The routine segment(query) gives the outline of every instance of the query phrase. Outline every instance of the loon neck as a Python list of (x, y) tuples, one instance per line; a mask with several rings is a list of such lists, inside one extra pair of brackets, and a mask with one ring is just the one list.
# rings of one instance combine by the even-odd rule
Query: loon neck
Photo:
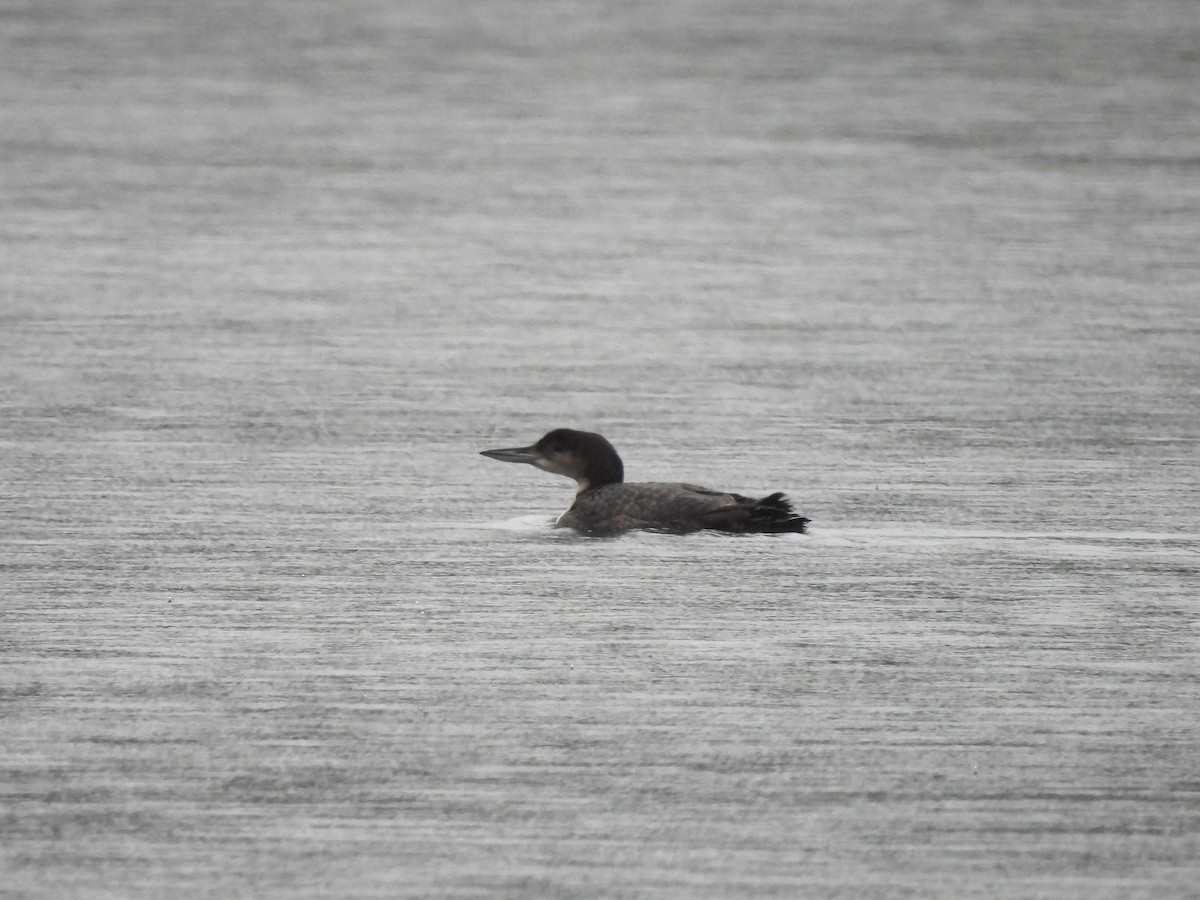
[(611, 484), (618, 484), (624, 481), (623, 463), (615, 450), (605, 441), (606, 446), (602, 448), (598, 447), (588, 454), (581, 476), (577, 478), (578, 494)]

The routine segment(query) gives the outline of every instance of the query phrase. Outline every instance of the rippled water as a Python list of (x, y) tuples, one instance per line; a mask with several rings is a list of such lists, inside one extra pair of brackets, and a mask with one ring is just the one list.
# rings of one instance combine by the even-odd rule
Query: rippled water
[[(1191, 3), (1045, 5), (663, 4), (624, 9), (578, 4), (161, 4), (146, 2), (14, 9), (0, 32), (5, 129), (0, 418), (0, 757), (5, 897), (774, 896), (1187, 897), (1200, 875), (1200, 681), (1196, 669), (1200, 408), (1196, 53)], [(528, 443), (557, 425), (600, 430), (622, 451), (630, 480), (685, 480), (748, 493), (785, 490), (814, 522), (809, 536), (631, 535), (598, 541), (550, 527), (572, 496), (569, 481), (478, 456), (479, 449)]]

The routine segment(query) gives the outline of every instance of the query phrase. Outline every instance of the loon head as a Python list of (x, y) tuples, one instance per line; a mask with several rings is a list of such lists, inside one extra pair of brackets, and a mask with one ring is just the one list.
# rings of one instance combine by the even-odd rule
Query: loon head
[(554, 429), (529, 447), (480, 451), (482, 455), (505, 462), (526, 463), (547, 471), (574, 479), (578, 485), (577, 494), (606, 484), (621, 483), (624, 477), (623, 463), (613, 446), (599, 434), (568, 429)]

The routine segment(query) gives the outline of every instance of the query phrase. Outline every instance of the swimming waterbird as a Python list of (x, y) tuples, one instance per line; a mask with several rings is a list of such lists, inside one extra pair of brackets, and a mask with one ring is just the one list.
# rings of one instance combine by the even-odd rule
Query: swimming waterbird
[(530, 447), (484, 450), (482, 455), (505, 462), (523, 463), (576, 480), (577, 492), (573, 504), (557, 521), (557, 525), (593, 535), (609, 535), (636, 529), (683, 533), (708, 530), (736, 533), (804, 533), (810, 520), (794, 512), (790, 501), (780, 491), (758, 499), (684, 483), (624, 483), (624, 464), (612, 444), (599, 434), (563, 428), (552, 430)]

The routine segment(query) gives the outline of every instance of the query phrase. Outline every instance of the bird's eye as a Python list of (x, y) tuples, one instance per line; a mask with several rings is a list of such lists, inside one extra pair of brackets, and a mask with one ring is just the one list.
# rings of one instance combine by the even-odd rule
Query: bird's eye
[(562, 452), (563, 448), (561, 444), (557, 443), (552, 443), (549, 449), (551, 453), (557, 454)]

